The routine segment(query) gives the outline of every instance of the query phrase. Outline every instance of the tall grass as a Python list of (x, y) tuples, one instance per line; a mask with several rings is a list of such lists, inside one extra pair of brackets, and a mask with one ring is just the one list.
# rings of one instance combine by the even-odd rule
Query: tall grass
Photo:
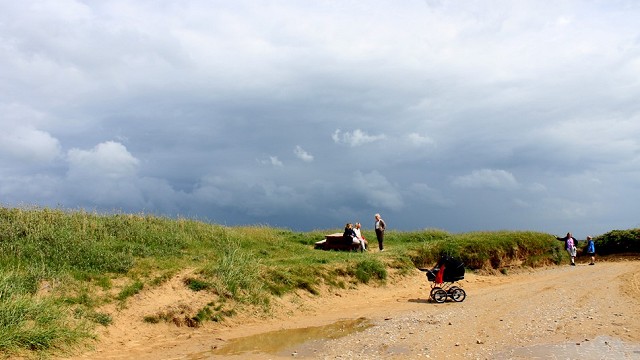
[(67, 306), (50, 297), (40, 297), (34, 296), (36, 288), (32, 274), (3, 270), (0, 273), (0, 353), (17, 352), (29, 350), (63, 349), (84, 339), (91, 336), (85, 321), (70, 318)]
[(216, 293), (224, 297), (246, 301), (245, 297), (253, 299), (257, 298), (261, 294), (262, 285), (259, 279), (259, 263), (250, 252), (242, 249), (239, 242), (233, 241), (229, 241), (220, 245), (221, 251), (217, 260), (211, 262), (200, 272), (207, 277), (212, 279)]

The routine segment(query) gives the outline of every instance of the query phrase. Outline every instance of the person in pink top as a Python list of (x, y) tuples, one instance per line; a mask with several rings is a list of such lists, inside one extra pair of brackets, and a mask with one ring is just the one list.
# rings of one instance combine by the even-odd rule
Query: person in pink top
[(564, 241), (565, 243), (565, 249), (568, 253), (571, 259), (571, 266), (575, 266), (575, 260), (577, 249), (577, 241), (572, 235), (569, 231), (566, 236), (562, 238), (558, 237), (556, 237), (557, 240)]

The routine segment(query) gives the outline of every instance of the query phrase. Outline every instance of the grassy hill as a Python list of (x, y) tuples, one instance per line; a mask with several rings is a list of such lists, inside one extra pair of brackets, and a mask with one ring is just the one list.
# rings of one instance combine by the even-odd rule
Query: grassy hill
[[(385, 238), (386, 252), (341, 252), (314, 250), (313, 243), (340, 229), (300, 232), (263, 226), (229, 227), (186, 219), (172, 219), (148, 215), (120, 214), (104, 215), (90, 212), (40, 208), (25, 209), (0, 207), (0, 355), (44, 354), (73, 347), (93, 337), (96, 326), (110, 326), (112, 314), (102, 311), (106, 304), (124, 305), (130, 297), (145, 289), (159, 286), (183, 269), (195, 269), (185, 283), (190, 290), (209, 293), (212, 302), (188, 315), (192, 327), (208, 321), (220, 321), (250, 306), (268, 313), (272, 299), (294, 291), (305, 291), (316, 295), (321, 287), (343, 288), (384, 283), (391, 276), (402, 276), (418, 267), (431, 267), (443, 253), (459, 256), (469, 269), (497, 270), (504, 273), (511, 267), (559, 264), (567, 256), (554, 235), (536, 232), (516, 231), (479, 232), (455, 234), (435, 229), (411, 232), (389, 231)], [(596, 238), (596, 244), (606, 251), (640, 252), (637, 230), (612, 232)], [(167, 320), (142, 313), (147, 323)], [(362, 234), (369, 239), (376, 239), (372, 230)]]

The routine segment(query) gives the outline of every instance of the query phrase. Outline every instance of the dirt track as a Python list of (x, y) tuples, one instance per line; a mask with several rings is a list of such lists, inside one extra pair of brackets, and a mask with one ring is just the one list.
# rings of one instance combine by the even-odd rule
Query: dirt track
[[(481, 276), (468, 273), (461, 284), (467, 293), (465, 302), (437, 304), (428, 301), (429, 284), (423, 273), (416, 271), (414, 275), (383, 287), (335, 292), (321, 297), (304, 296), (285, 299), (278, 305), (279, 315), (274, 319), (239, 319), (224, 326), (212, 325), (196, 329), (166, 325), (143, 324), (139, 317), (164, 298), (161, 291), (141, 296), (118, 317), (93, 350), (73, 358), (80, 359), (264, 359), (294, 358), (333, 359), (414, 359), (419, 358), (446, 359), (487, 359), (552, 358), (559, 352), (566, 358), (579, 357), (583, 359), (618, 358), (640, 359), (640, 261), (599, 262), (595, 265), (561, 266), (504, 276)], [(329, 325), (341, 320), (366, 318), (371, 327), (333, 340), (317, 339), (301, 344), (290, 344), (274, 348), (269, 341), (280, 336), (272, 331)], [(239, 338), (266, 333), (255, 345), (263, 351), (222, 355), (218, 354)], [(175, 289), (170, 296), (179, 297), (180, 293)]]

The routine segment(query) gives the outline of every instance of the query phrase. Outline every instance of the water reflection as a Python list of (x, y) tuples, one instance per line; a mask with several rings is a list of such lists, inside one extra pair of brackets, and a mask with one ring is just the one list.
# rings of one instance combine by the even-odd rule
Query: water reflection
[(273, 354), (277, 354), (285, 350), (312, 340), (318, 340), (335, 339), (365, 330), (373, 325), (367, 318), (359, 318), (357, 319), (345, 320), (323, 326), (279, 330), (246, 337), (233, 339), (222, 347), (208, 352), (210, 355), (237, 355), (249, 352), (256, 352)]

